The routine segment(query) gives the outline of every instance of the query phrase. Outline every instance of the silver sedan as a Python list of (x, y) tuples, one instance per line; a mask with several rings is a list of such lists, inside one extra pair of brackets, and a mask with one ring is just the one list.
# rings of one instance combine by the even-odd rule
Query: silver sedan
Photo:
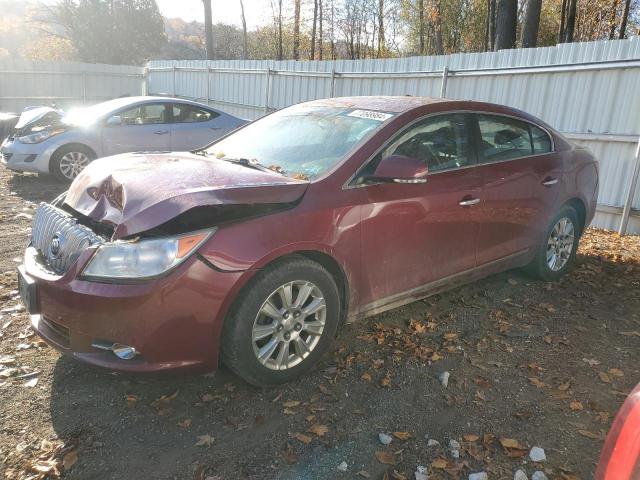
[(148, 151), (190, 151), (199, 149), (244, 124), (246, 121), (199, 103), (181, 99), (162, 97), (128, 97), (108, 101), (91, 106), (70, 111), (67, 115), (46, 106), (25, 111), (12, 132), (0, 147), (0, 159), (10, 170), (52, 174), (64, 181), (71, 181), (87, 165), (94, 159), (127, 152)]

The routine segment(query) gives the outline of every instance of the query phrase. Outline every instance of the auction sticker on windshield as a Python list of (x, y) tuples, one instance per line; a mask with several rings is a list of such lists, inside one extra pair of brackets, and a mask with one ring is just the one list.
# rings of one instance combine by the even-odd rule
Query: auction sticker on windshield
[(348, 114), (348, 116), (374, 120), (378, 121), (383, 122), (392, 117), (393, 114), (375, 111), (367, 110), (354, 110)]

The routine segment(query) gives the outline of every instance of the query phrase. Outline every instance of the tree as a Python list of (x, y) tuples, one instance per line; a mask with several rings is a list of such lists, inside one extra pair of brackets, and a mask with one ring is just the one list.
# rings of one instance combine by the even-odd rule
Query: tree
[(632, 0), (626, 0), (620, 27), (619, 39), (624, 39), (625, 37), (627, 24), (628, 20), (631, 1)]
[(299, 60), (300, 36), (300, 16), (301, 0), (294, 0), (294, 19), (293, 56), (293, 60)]
[(247, 59), (247, 52), (248, 54), (247, 47), (247, 28), (245, 14), (244, 9), (243, 0), (240, 0), (241, 14), (241, 19), (243, 31), (243, 59)]
[(564, 34), (562, 40), (563, 43), (569, 43), (573, 42), (576, 20), (577, 0), (568, 0), (566, 18), (566, 23), (564, 29)]
[(425, 52), (425, 39), (424, 16), (424, 0), (418, 0), (418, 20), (419, 26), (418, 24), (419, 32), (419, 52), (422, 56)]
[(522, 48), (532, 48), (537, 46), (537, 39), (540, 22), (541, 9), (542, 5), (542, 0), (528, 0), (524, 20), (522, 39)]
[(377, 56), (380, 57), (384, 56), (386, 53), (386, 49), (385, 45), (386, 43), (385, 39), (384, 20), (384, 0), (379, 0), (378, 5), (378, 51)]
[(207, 60), (214, 60), (214, 47), (213, 38), (212, 19), (211, 0), (202, 0), (204, 5), (204, 14), (205, 30), (206, 46)]
[(313, 20), (312, 25), (311, 43), (310, 48), (310, 60), (314, 60), (315, 58), (316, 31), (318, 12), (318, 0), (314, 0)]
[(497, 3), (496, 28), (496, 33), (495, 50), (506, 49), (510, 49), (515, 47), (517, 24), (517, 0), (498, 0)]
[(61, 0), (47, 11), (48, 17), (42, 20), (51, 29), (49, 33), (68, 39), (75, 50), (80, 61), (95, 63), (126, 64), (141, 64), (161, 52), (167, 41), (162, 17), (154, 0)]
[(323, 60), (323, 4), (323, 0), (318, 0), (319, 12), (319, 31), (318, 52), (318, 56), (319, 60)]

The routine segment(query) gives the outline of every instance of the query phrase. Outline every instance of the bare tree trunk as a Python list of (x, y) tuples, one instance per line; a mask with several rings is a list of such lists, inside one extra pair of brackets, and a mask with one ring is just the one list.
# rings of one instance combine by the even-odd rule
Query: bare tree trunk
[(211, 0), (203, 0), (205, 21), (206, 52), (208, 60), (213, 60), (215, 56), (214, 55), (213, 34), (212, 23), (212, 19)]
[(484, 40), (483, 51), (488, 51), (489, 42), (490, 20), (491, 4), (491, 0), (487, 0), (487, 12), (485, 20), (485, 33)]
[(299, 60), (300, 34), (300, 14), (301, 0), (294, 0), (294, 22), (293, 45), (293, 60)]
[(489, 0), (489, 42), (490, 50), (495, 50), (496, 28), (496, 0)]
[(314, 0), (314, 8), (312, 28), (311, 42), (310, 51), (310, 60), (315, 60), (315, 54), (316, 32), (317, 19), (318, 9), (318, 0)]
[(612, 3), (611, 10), (610, 15), (611, 13), (609, 24), (610, 29), (609, 34), (609, 39), (611, 40), (615, 39), (616, 21), (618, 5), (618, 0), (613, 0)]
[(567, 0), (562, 0), (561, 8), (560, 23), (558, 34), (558, 43), (562, 43), (563, 41), (565, 28), (566, 18)]
[(319, 8), (319, 33), (318, 52), (318, 56), (319, 60), (323, 60), (323, 4), (323, 0), (318, 0)]
[(631, 0), (626, 0), (622, 18), (621, 23), (619, 35), (619, 39), (624, 39), (625, 37), (626, 29), (629, 13)]
[(522, 48), (535, 48), (537, 44), (537, 39), (540, 21), (542, 0), (528, 0), (524, 21), (522, 37)]
[(442, 18), (441, 14), (440, 1), (436, 0), (434, 3), (434, 16), (433, 14), (434, 22), (434, 31), (435, 45), (436, 55), (444, 55), (444, 47), (442, 31)]
[(334, 60), (336, 59), (335, 42), (334, 30), (335, 22), (334, 23), (335, 11), (334, 0), (331, 0), (331, 15), (330, 13), (331, 21), (330, 35), (331, 37), (331, 59)]
[(379, 0), (378, 5), (378, 51), (377, 56), (380, 57), (384, 56), (386, 50), (385, 43), (384, 16), (384, 0)]
[(279, 7), (278, 14), (278, 54), (277, 56), (278, 60), (283, 60), (283, 37), (282, 14), (282, 0), (278, 0), (278, 9)]
[(421, 55), (425, 53), (425, 43), (424, 8), (424, 0), (418, 0), (418, 6), (417, 4), (418, 11), (419, 33), (419, 52)]
[(517, 21), (517, 0), (498, 0), (497, 5), (497, 22), (496, 35), (495, 50), (508, 49), (515, 48)]
[(575, 29), (576, 17), (577, 4), (577, 0), (568, 0), (568, 9), (566, 19), (566, 23), (564, 32), (563, 43), (569, 43), (573, 42), (573, 38)]
[(240, 0), (241, 12), (241, 19), (243, 31), (243, 59), (247, 59), (248, 57), (247, 38), (247, 30), (246, 21), (243, 3), (243, 0)]

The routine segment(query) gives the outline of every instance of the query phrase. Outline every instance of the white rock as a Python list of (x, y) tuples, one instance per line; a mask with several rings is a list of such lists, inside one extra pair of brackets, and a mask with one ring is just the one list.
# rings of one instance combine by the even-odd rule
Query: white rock
[(532, 474), (531, 480), (548, 480), (548, 478), (543, 471), (537, 471)]
[(454, 439), (451, 439), (449, 442), (449, 448), (452, 450), (460, 450), (461, 446), (459, 442)]
[(469, 474), (468, 480), (488, 480), (488, 475), (487, 473), (483, 471), (484, 472), (473, 473)]
[(515, 480), (528, 480), (528, 478), (526, 474), (523, 470), (518, 470), (515, 472), (514, 479)]
[(529, 454), (529, 457), (532, 461), (537, 462), (542, 462), (546, 461), (546, 456), (543, 448), (537, 447), (532, 447)]
[(444, 371), (438, 375), (438, 378), (444, 388), (447, 388), (449, 379), (450, 378), (450, 374), (448, 371)]
[(342, 472), (346, 472), (348, 468), (348, 463), (347, 465), (346, 461), (342, 461), (337, 467), (337, 470)]
[(419, 465), (416, 470), (414, 474), (415, 478), (415, 480), (428, 480), (427, 471), (426, 467)]
[(380, 443), (384, 445), (388, 445), (392, 442), (392, 438), (390, 435), (383, 433), (379, 433), (379, 436), (378, 436)]
[(427, 443), (427, 445), (428, 447), (439, 446), (440, 444), (437, 440), (433, 439), (429, 439)]

